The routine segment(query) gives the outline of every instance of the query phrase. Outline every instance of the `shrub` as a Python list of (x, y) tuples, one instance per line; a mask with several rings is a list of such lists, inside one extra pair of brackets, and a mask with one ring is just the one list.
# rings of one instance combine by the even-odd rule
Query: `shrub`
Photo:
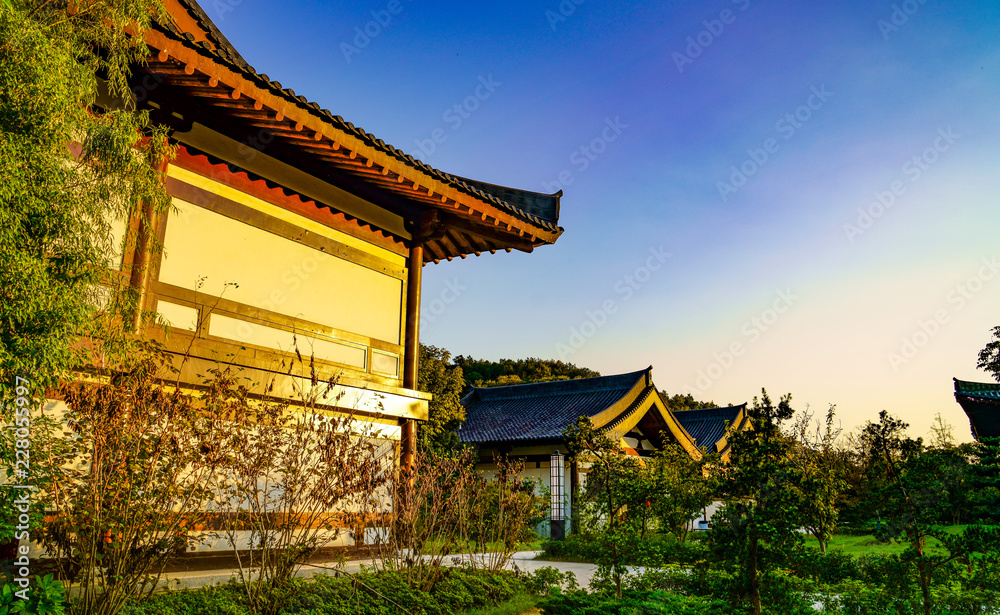
[(575, 573), (569, 572), (561, 572), (555, 568), (546, 566), (524, 576), (526, 587), (531, 594), (541, 596), (548, 596), (557, 591), (574, 591), (578, 589)]
[(543, 549), (545, 554), (552, 557), (573, 561), (590, 562), (594, 561), (598, 555), (599, 545), (595, 537), (577, 533), (571, 533), (562, 540), (543, 540)]
[(859, 577), (860, 573), (858, 562), (854, 557), (840, 552), (830, 551), (823, 553), (814, 549), (800, 548), (788, 552), (784, 565), (797, 576), (828, 584), (836, 584), (848, 579), (855, 579)]
[(209, 615), (249, 615), (250, 611), (247, 607), (241, 590), (235, 585), (231, 583), (226, 585), (206, 587), (196, 590), (188, 590), (158, 594), (141, 603), (131, 603), (122, 608), (118, 615), (186, 615), (190, 614)]
[[(366, 570), (356, 574), (337, 576), (317, 576), (311, 579), (294, 579), (289, 586), (289, 594), (278, 614), (284, 615), (300, 614), (319, 615), (396, 615), (404, 610), (414, 615), (448, 615), (470, 609), (489, 607), (508, 601), (520, 594), (541, 592), (543, 588), (558, 582), (570, 587), (565, 576), (557, 571), (531, 575), (520, 575), (510, 572), (491, 572), (469, 568), (445, 568), (439, 581), (430, 592), (409, 585), (405, 575), (399, 572)], [(121, 615), (250, 615), (253, 611), (248, 605), (246, 596), (239, 584), (231, 583), (221, 586), (155, 595), (147, 601), (129, 604), (121, 611)]]
[(626, 590), (620, 599), (607, 594), (579, 592), (558, 593), (541, 601), (539, 607), (543, 615), (654, 615), (659, 614), (682, 615), (737, 615), (742, 612), (723, 601), (687, 596), (676, 593), (657, 591), (653, 592)]
[[(644, 539), (635, 536), (628, 540), (622, 555), (622, 563), (626, 565), (657, 566), (672, 564), (682, 564), (691, 565), (706, 558), (708, 553), (706, 548), (699, 542), (690, 540), (683, 542), (668, 534), (649, 535)], [(574, 534), (567, 535), (566, 540), (558, 541), (547, 540), (543, 544), (543, 549), (547, 555), (565, 560), (591, 562), (599, 560), (604, 549), (601, 536), (589, 534)]]
[(61, 582), (55, 579), (50, 574), (43, 577), (36, 577), (27, 600), (23, 600), (15, 593), (24, 588), (12, 583), (5, 583), (0, 594), (0, 615), (16, 614), (29, 615), (64, 615), (66, 603), (65, 596), (65, 590)]

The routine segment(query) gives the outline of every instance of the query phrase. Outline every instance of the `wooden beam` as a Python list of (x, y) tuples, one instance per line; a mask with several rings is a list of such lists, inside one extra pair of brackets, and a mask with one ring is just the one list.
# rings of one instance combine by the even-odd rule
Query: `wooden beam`
[[(464, 205), (470, 209), (483, 212), (503, 223), (511, 225), (523, 233), (525, 229), (538, 230), (537, 236), (547, 243), (553, 243), (562, 232), (537, 226), (499, 208), (487, 200), (451, 185), (449, 181), (410, 166), (390, 153), (371, 146), (366, 141), (335, 126), (313, 109), (303, 107), (300, 102), (281, 95), (268, 87), (262, 87), (251, 81), (243, 74), (223, 66), (213, 58), (204, 56), (185, 41), (174, 40), (172, 35), (153, 29), (145, 31), (146, 42), (152, 49), (161, 51), (158, 57), (167, 56), (161, 62), (172, 59), (180, 64), (179, 69), (189, 63), (199, 72), (208, 76), (210, 85), (214, 86), (221, 83), (245, 95), (295, 122), (299, 130), (307, 126), (330, 140), (334, 140), (353, 152), (360, 152), (364, 157), (373, 159), (375, 163), (412, 182), (429, 188), (433, 193), (442, 195)], [(155, 65), (150, 70), (158, 70)]]

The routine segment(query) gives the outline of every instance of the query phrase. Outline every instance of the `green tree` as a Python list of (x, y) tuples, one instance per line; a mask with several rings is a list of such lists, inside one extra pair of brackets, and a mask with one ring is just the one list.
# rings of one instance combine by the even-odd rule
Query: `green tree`
[(420, 349), (418, 377), (418, 389), (422, 391), (432, 393), (434, 397), (429, 403), (429, 420), (421, 426), (419, 444), (421, 450), (441, 452), (450, 451), (460, 446), (457, 430), (464, 422), (466, 418), (465, 408), (460, 404), (461, 394), (464, 387), (463, 369), (459, 366), (450, 364), (451, 354), (447, 349), (421, 344)]
[(975, 460), (971, 484), (972, 503), (977, 517), (989, 523), (1000, 524), (1000, 438), (982, 438), (980, 442), (973, 445)]
[(792, 440), (782, 433), (781, 424), (792, 417), (791, 395), (784, 395), (776, 406), (763, 389), (761, 399), (755, 397), (748, 411), (754, 430), (729, 432), (728, 436), (731, 447), (730, 463), (719, 471), (718, 494), (724, 498), (724, 506), (716, 515), (709, 536), (710, 542), (721, 557), (736, 559), (740, 582), (739, 593), (749, 601), (752, 612), (757, 615), (761, 614), (761, 578), (773, 561), (801, 542), (801, 536), (797, 530), (801, 525), (800, 500), (797, 491), (799, 473), (792, 460)]
[(973, 464), (977, 453), (977, 447), (970, 443), (957, 444), (954, 439), (952, 426), (938, 413), (931, 428), (933, 437), (924, 454), (931, 456), (938, 469), (940, 482), (946, 494), (948, 507), (938, 522), (956, 526), (969, 519), (973, 513), (973, 497), (971, 491), (975, 476)]
[(532, 358), (515, 360), (509, 359), (502, 359), (497, 362), (458, 355), (453, 362), (464, 370), (466, 387), (476, 386), (483, 387), (582, 378), (601, 376), (598, 372), (561, 361)]
[(607, 569), (615, 583), (617, 597), (622, 597), (622, 579), (625, 572), (624, 557), (630, 545), (632, 536), (637, 533), (635, 528), (629, 528), (623, 509), (627, 506), (630, 493), (626, 477), (638, 464), (638, 458), (623, 455), (619, 444), (607, 436), (605, 432), (594, 427), (589, 417), (581, 416), (576, 423), (569, 425), (562, 434), (571, 459), (588, 464), (590, 468), (583, 498), (593, 503), (599, 512), (595, 520), (601, 529), (602, 555), (597, 562), (602, 568)]
[[(995, 550), (1000, 546), (1000, 533), (995, 529), (973, 526), (956, 536), (948, 533), (938, 522), (950, 514), (949, 492), (946, 474), (942, 473), (942, 456), (939, 449), (925, 447), (921, 439), (911, 439), (904, 434), (908, 424), (882, 410), (877, 423), (869, 422), (864, 429), (863, 438), (875, 460), (871, 465), (887, 477), (878, 491), (886, 521), (885, 532), (890, 536), (904, 536), (908, 546), (898, 560), (915, 572), (925, 615), (930, 615), (934, 607), (933, 585), (945, 582), (953, 562), (961, 562), (971, 569), (970, 556), (974, 553)], [(939, 554), (928, 550), (927, 541), (932, 537), (940, 541), (947, 553)]]
[(826, 553), (828, 543), (837, 527), (839, 520), (839, 496), (847, 487), (845, 476), (848, 470), (844, 452), (835, 445), (841, 430), (834, 428), (835, 406), (831, 403), (824, 422), (812, 433), (812, 416), (807, 410), (797, 421), (793, 430), (796, 440), (792, 458), (799, 472), (798, 489), (804, 525), (817, 540), (821, 552)]
[(690, 393), (682, 395), (678, 394), (671, 396), (665, 391), (658, 391), (659, 395), (665, 406), (672, 412), (679, 412), (691, 410), (714, 408), (719, 407), (714, 401), (696, 401)]
[(980, 352), (978, 356), (977, 367), (989, 373), (1000, 383), (1000, 326), (997, 326), (992, 329), (993, 338)]
[[(79, 336), (83, 333), (106, 339), (108, 321), (92, 317), (101, 298), (96, 285), (113, 283), (105, 268), (121, 245), (114, 245), (113, 221), (124, 222), (140, 204), (162, 211), (170, 205), (157, 168), (170, 153), (164, 129), (153, 127), (145, 115), (109, 101), (131, 99), (127, 82), (132, 64), (142, 62), (147, 52), (141, 33), (164, 9), (158, 0), (111, 0), (82, 4), (71, 10), (66, 3), (16, 0), (0, 6), (0, 296), (0, 391), (8, 398), (15, 374), (29, 375), (39, 394), (51, 387), (66, 370), (81, 363)], [(137, 36), (125, 33), (130, 26)]]
[(653, 513), (662, 528), (682, 542), (686, 540), (691, 522), (714, 500), (713, 486), (706, 470), (719, 464), (718, 455), (703, 452), (703, 459), (697, 460), (678, 444), (670, 444), (646, 461), (652, 475), (652, 488), (646, 495)]

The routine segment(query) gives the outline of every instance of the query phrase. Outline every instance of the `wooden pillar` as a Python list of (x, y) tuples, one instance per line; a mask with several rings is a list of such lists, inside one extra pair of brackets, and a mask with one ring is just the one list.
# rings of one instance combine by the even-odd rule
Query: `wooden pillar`
[[(133, 331), (138, 331), (142, 324), (142, 316), (147, 306), (147, 299), (152, 279), (152, 270), (157, 264), (157, 256), (153, 251), (158, 249), (154, 239), (160, 224), (160, 215), (151, 203), (144, 202), (135, 222), (136, 241), (131, 260), (131, 267), (129, 284), (136, 294), (135, 312), (132, 316)], [(169, 161), (165, 158), (160, 161), (157, 168), (161, 183), (165, 181)]]
[(423, 245), (413, 245), (410, 249), (408, 268), (406, 307), (405, 342), (403, 381), (404, 388), (417, 389), (417, 383), (419, 348), (419, 330), (423, 252)]
[(570, 463), (570, 532), (574, 533), (578, 531), (576, 524), (579, 522), (578, 516), (579, 510), (578, 506), (579, 476), (579, 468), (577, 460), (574, 456)]
[[(408, 268), (406, 307), (405, 338), (403, 369), (403, 387), (416, 391), (418, 378), (420, 306), (423, 257), (423, 246), (415, 240), (410, 249)], [(417, 423), (410, 418), (403, 423), (401, 438), (401, 463), (407, 467), (412, 466), (416, 449), (417, 435)]]
[(152, 251), (154, 244), (153, 236), (156, 231), (158, 217), (151, 204), (145, 203), (139, 215), (136, 230), (136, 244), (131, 266), (130, 279), (130, 287), (136, 292), (136, 301), (135, 308), (132, 318), (132, 326), (134, 331), (138, 331), (142, 324), (142, 316), (146, 306), (151, 279), (152, 268), (155, 261)]

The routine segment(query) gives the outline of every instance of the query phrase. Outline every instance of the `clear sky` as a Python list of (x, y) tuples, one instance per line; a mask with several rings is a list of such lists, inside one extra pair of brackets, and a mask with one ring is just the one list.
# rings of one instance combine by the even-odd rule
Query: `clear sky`
[(610, 375), (652, 366), (658, 387), (725, 404), (747, 402), (765, 386), (773, 396), (791, 391), (795, 407), (822, 412), (833, 402), (846, 429), (874, 418), (882, 408), (901, 416), (921, 436), (939, 411), (963, 440), (971, 439), (967, 420), (954, 399), (951, 377), (989, 381), (974, 365), (1000, 318), (1000, 1), (876, 0), (694, 0), (683, 2), (548, 0), (477, 3), (418, 0), (271, 3), (257, 0), (202, 1), (203, 7), (254, 68), (444, 172), (546, 193), (562, 189), (562, 239), (531, 254), (492, 254), (425, 267), (422, 341), (481, 358), (557, 357)]

